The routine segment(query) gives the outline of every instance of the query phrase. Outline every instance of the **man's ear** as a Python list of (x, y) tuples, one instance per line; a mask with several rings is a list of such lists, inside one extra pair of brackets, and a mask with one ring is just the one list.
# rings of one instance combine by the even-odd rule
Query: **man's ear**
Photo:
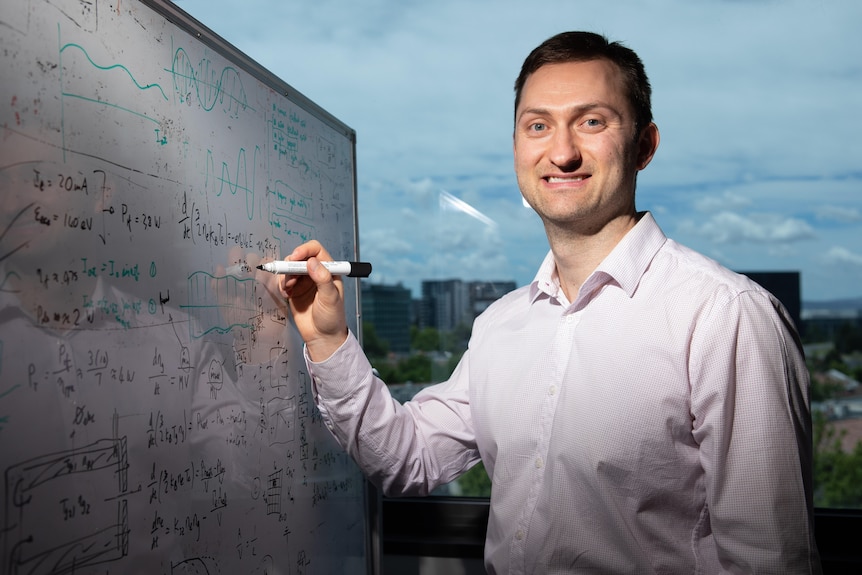
[(637, 164), (637, 170), (643, 170), (650, 163), (658, 147), (660, 140), (660, 134), (657, 126), (653, 121), (649, 125), (642, 129), (638, 139)]

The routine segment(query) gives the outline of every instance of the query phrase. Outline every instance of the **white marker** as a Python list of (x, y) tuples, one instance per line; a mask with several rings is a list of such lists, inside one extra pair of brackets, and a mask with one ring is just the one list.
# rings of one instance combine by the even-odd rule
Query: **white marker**
[[(321, 264), (334, 275), (345, 275), (349, 277), (367, 277), (371, 274), (372, 267), (370, 263), (366, 262), (330, 261), (320, 261)], [(258, 269), (277, 274), (290, 275), (308, 275), (307, 261), (291, 261), (277, 260), (257, 266)]]

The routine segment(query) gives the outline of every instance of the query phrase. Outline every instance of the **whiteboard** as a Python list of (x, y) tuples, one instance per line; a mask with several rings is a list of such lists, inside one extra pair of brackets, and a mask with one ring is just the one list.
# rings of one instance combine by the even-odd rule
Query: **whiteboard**
[[(314, 406), (299, 339), (279, 298), (271, 296), (273, 276), (253, 269), (259, 261), (282, 258), (304, 240), (319, 238), (338, 259), (358, 259), (354, 132), (166, 1), (18, 0), (0, 3), (0, 457), (3, 492), (0, 532), (1, 572), (11, 574), (302, 574), (367, 572), (371, 556), (366, 484), (358, 470), (331, 438)], [(358, 332), (358, 284), (345, 278), (350, 327)]]

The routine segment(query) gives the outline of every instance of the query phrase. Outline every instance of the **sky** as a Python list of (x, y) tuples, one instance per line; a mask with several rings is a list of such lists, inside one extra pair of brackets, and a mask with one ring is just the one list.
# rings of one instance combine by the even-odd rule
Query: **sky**
[(358, 221), (361, 258), (374, 263), (373, 282), (406, 285), (417, 298), (422, 279), (513, 280), (520, 286), (530, 282), (549, 247), (538, 215), (523, 205), (514, 174), (512, 155), (513, 84), (526, 54), (548, 37), (566, 30), (590, 30), (626, 44), (642, 57), (653, 88), (653, 112), (662, 140), (653, 162), (638, 176), (637, 209), (651, 211), (667, 235), (737, 271), (801, 271), (802, 299), (807, 302), (862, 297), (862, 27), (862, 2), (851, 0), (548, 0), (537, 1), (399, 0), (176, 0), (177, 5), (268, 70), (356, 131)]

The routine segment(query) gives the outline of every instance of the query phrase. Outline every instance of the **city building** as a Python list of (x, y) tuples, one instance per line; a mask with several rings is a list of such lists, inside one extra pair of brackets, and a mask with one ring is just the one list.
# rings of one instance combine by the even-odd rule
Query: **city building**
[(800, 335), (804, 329), (801, 316), (801, 287), (800, 272), (796, 271), (745, 271), (739, 272), (747, 276), (773, 294), (784, 306), (788, 311)]
[(474, 319), (486, 309), (494, 301), (516, 288), (515, 281), (473, 281), (465, 282), (459, 279), (447, 280), (423, 280), (420, 310), (420, 326), (436, 328), (441, 331), (453, 331), (460, 325), (471, 326)]
[(460, 279), (449, 279), (447, 280), (423, 280), (421, 284), (421, 303), (419, 323), (420, 327), (431, 327), (441, 331), (452, 331), (460, 324), (466, 323), (471, 325), (473, 317), (470, 305), (469, 285)]
[(862, 329), (862, 300), (838, 300), (830, 302), (822, 302), (807, 304), (802, 313), (802, 319), (807, 334), (821, 341), (834, 341), (845, 329)]
[(513, 281), (474, 281), (469, 283), (470, 303), (473, 319), (480, 314), (492, 303), (507, 293), (516, 289), (516, 283)]
[(408, 353), (410, 349), (410, 344), (411, 309), (412, 303), (410, 290), (401, 284), (391, 285), (362, 282), (361, 287), (361, 298), (362, 320), (373, 325), (378, 338), (387, 342), (392, 353)]

